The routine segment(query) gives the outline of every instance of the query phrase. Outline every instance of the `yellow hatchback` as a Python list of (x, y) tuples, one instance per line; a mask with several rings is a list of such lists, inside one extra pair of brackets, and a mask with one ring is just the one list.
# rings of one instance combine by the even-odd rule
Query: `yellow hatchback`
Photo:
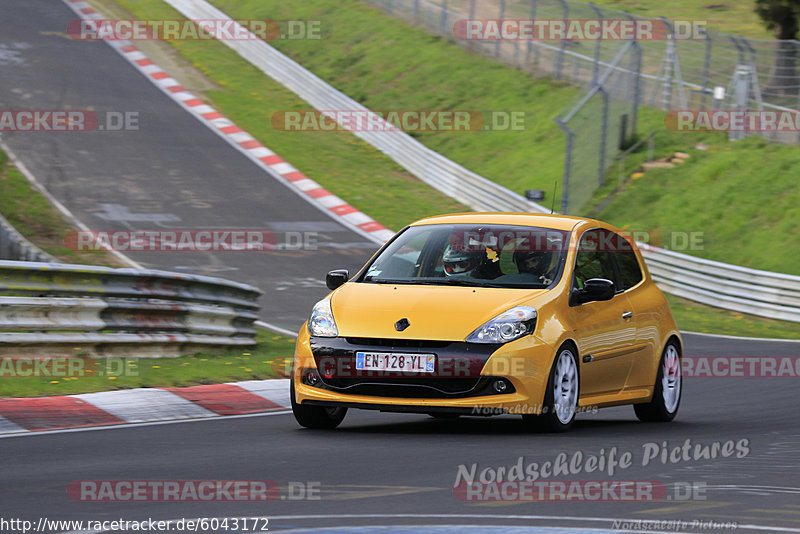
[(580, 411), (633, 403), (636, 415), (643, 421), (670, 421), (676, 416), (681, 398), (681, 338), (664, 296), (654, 284), (634, 242), (620, 230), (599, 221), (568, 216), (496, 213), (472, 213), (432, 217), (415, 222), (396, 234), (352, 279), (345, 270), (328, 272), (326, 283), (333, 292), (316, 304), (297, 338), (291, 384), (292, 409), (299, 424), (311, 428), (335, 428), (350, 408), (429, 414), (438, 417), (520, 414), (526, 424), (554, 431), (567, 431)]

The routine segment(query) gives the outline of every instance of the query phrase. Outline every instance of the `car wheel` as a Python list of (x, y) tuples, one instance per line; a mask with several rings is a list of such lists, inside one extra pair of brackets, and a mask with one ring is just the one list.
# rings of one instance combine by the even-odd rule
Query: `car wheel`
[(634, 404), (635, 415), (642, 421), (651, 422), (667, 422), (673, 420), (677, 413), (680, 403), (682, 389), (681, 360), (680, 351), (676, 342), (670, 341), (666, 346), (662, 354), (657, 375), (652, 399), (650, 403)]
[(335, 407), (311, 406), (299, 404), (295, 400), (295, 391), (293, 378), (292, 377), (290, 388), (291, 405), (294, 417), (299, 424), (304, 427), (314, 429), (332, 429), (338, 426), (343, 420), (347, 412), (347, 408), (343, 407)]
[(579, 378), (576, 355), (572, 347), (567, 345), (560, 347), (550, 373), (546, 390), (541, 415), (523, 415), (523, 420), (526, 426), (552, 432), (565, 432), (571, 427), (576, 414), (579, 395)]

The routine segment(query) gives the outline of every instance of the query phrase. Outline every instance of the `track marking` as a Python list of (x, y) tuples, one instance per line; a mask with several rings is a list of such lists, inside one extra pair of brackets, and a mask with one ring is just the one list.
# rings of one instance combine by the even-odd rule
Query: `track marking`
[(275, 411), (253, 414), (232, 415), (223, 417), (216, 415), (208, 417), (163, 421), (158, 421), (138, 423), (130, 423), (114, 425), (53, 430), (39, 431), (32, 432), (30, 431), (0, 435), (0, 439), (70, 433), (79, 432), (84, 432), (108, 430), (117, 430), (141, 427), (188, 423), (218, 421), (228, 421), (232, 419), (259, 417), (264, 417), (278, 415), (287, 415), (292, 413), (291, 409), (290, 410)]
[[(266, 519), (272, 522), (276, 520), (345, 519), (472, 519), (518, 521), (558, 521), (582, 523), (615, 522), (641, 522), (641, 519), (602, 517), (529, 515), (463, 514), (313, 514), (309, 515), (288, 515), (254, 516), (250, 518)], [(747, 524), (740, 524), (737, 528), (754, 531), (800, 533), (800, 528)], [(76, 531), (64, 532), (60, 534), (101, 534), (110, 530), (102, 530), (98, 531)], [(486, 528), (487, 524), (464, 524), (456, 526)], [(595, 529), (595, 531), (606, 532), (619, 532), (619, 530), (601, 530)], [(179, 520), (167, 520), (167, 524), (176, 524)], [(204, 518), (193, 518), (192, 522)], [(500, 528), (505, 525), (492, 525)], [(646, 531), (661, 533), (662, 531)]]

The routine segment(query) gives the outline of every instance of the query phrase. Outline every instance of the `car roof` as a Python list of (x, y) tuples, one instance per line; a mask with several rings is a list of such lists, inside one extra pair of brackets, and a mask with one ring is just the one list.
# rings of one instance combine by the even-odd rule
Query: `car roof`
[(570, 231), (574, 229), (579, 223), (590, 223), (594, 226), (610, 228), (610, 225), (591, 219), (553, 214), (513, 213), (503, 212), (474, 212), (468, 213), (450, 214), (430, 217), (414, 222), (410, 226), (433, 224), (501, 224), (539, 227)]

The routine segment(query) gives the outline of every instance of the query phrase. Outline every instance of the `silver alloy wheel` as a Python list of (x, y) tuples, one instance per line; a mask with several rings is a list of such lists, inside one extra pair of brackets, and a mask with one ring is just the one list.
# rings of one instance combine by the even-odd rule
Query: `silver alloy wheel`
[(553, 383), (553, 407), (555, 411), (555, 415), (562, 424), (568, 424), (573, 417), (576, 409), (578, 390), (578, 375), (575, 360), (570, 350), (563, 350), (558, 357)]
[(668, 413), (674, 413), (680, 400), (681, 386), (681, 379), (680, 358), (677, 349), (674, 345), (669, 344), (666, 349), (663, 360), (662, 375), (662, 391), (664, 406)]

